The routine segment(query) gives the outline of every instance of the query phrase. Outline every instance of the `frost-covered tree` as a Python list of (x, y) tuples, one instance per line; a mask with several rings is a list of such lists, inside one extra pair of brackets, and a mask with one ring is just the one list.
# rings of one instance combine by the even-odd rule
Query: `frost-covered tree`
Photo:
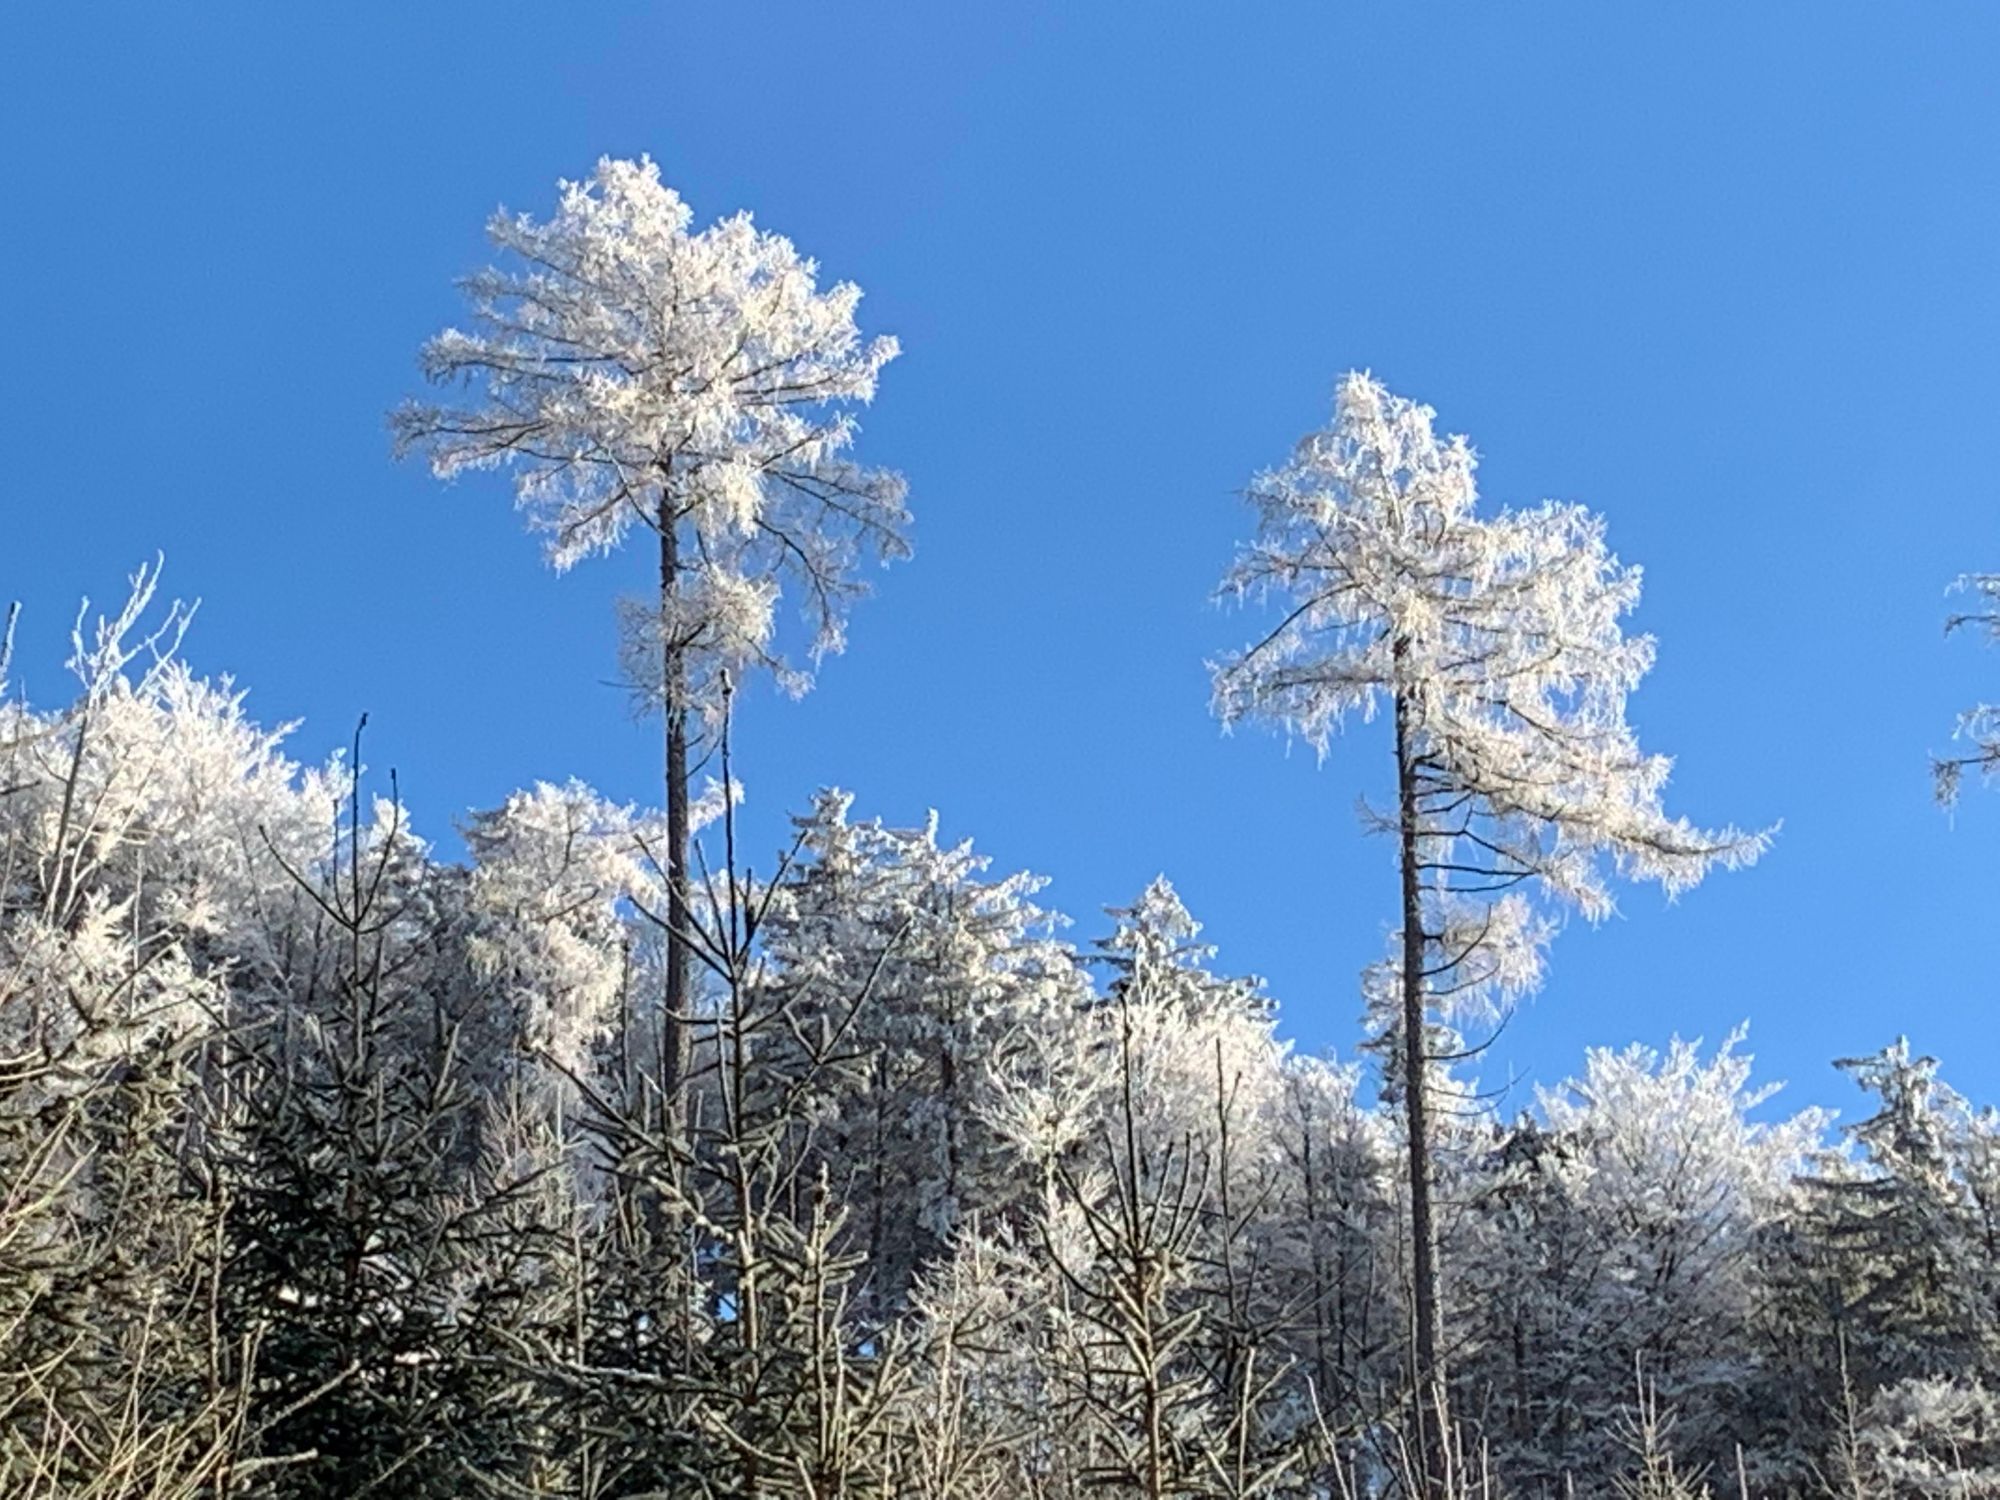
[[(74, 701), (48, 709), (0, 693), (0, 1494), (32, 1500), (270, 1500), (320, 1494), (627, 1497), (663, 1494), (1078, 1500), (1094, 1495), (1413, 1497), (1429, 1488), (1409, 1439), (1410, 1094), (1468, 1097), (1442, 1053), (1466, 995), (1533, 971), (1534, 945), (1504, 946), (1563, 904), (1526, 905), (1459, 940), (1485, 899), (1548, 893), (1596, 911), (1620, 858), (1673, 883), (1702, 852), (1624, 843), (1659, 820), (1650, 772), (1584, 767), (1476, 721), (1475, 703), (1630, 748), (1582, 710), (1617, 698), (1582, 668), (1546, 703), (1452, 678), (1399, 684), (1414, 793), (1425, 1044), (1375, 1102), (1356, 1067), (1292, 1055), (1258, 984), (1225, 976), (1171, 884), (1155, 880), (1080, 957), (1027, 876), (994, 876), (971, 846), (851, 817), (846, 797), (824, 793), (768, 879), (737, 870), (730, 822), (686, 932), (707, 973), (680, 1117), (660, 1106), (657, 1009), (668, 905), (663, 823), (573, 784), (536, 786), (466, 820), (462, 859), (415, 838), (396, 796), (366, 797), (358, 747), (318, 767), (296, 763), (228, 681), (202, 681), (174, 655), (181, 616), (151, 614), (152, 567), (126, 607), (73, 639)], [(1960, 1098), (1907, 1043), (1841, 1065), (1880, 1102), (1832, 1148), (1818, 1114), (1770, 1118), (1733, 1044), (1710, 1056), (1682, 1045), (1599, 1053), (1513, 1127), (1444, 1108), (1422, 1136), (1437, 1177), (1454, 1450), (1482, 1462), (1457, 1494), (1986, 1495), (2000, 1472), (2000, 1116)], [(1474, 645), (1554, 604), (1484, 607), (1510, 577), (1462, 571), (1428, 628)], [(1498, 764), (1598, 795), (1629, 794), (1628, 822), (1544, 823), (1532, 788), (1473, 779)], [(1400, 1044), (1401, 969), (1368, 976)], [(1590, 654), (1551, 625), (1544, 650)], [(1458, 776), (1457, 816), (1433, 789)]]
[(1445, 1483), (1445, 1394), (1430, 1142), (1434, 1027), (1535, 984), (1552, 911), (1575, 910), (1594, 920), (1612, 910), (1608, 875), (1659, 882), (1671, 894), (1695, 884), (1712, 865), (1747, 863), (1765, 841), (1730, 828), (1708, 833), (1661, 810), (1669, 760), (1642, 752), (1625, 720), (1625, 698), (1653, 662), (1651, 638), (1625, 636), (1619, 621), (1638, 601), (1639, 574), (1607, 551), (1602, 521), (1576, 504), (1480, 513), (1470, 445), (1434, 433), (1431, 409), (1392, 395), (1370, 376), (1352, 373), (1339, 384), (1332, 425), (1303, 438), (1289, 463), (1252, 483), (1258, 530), (1224, 579), (1226, 592), (1276, 599), (1284, 613), (1269, 633), (1214, 665), (1214, 705), (1225, 723), (1264, 719), (1324, 750), (1345, 719), (1387, 707), (1392, 720), (1397, 803), (1379, 822), (1398, 839), (1401, 887), (1396, 955), (1370, 992), (1405, 1109), (1411, 1211), (1415, 1402), (1434, 1489)]
[(1752, 1087), (1739, 1033), (1704, 1061), (1695, 1045), (1677, 1041), (1664, 1051), (1592, 1049), (1583, 1076), (1540, 1092), (1539, 1117), (1504, 1130), (1476, 1182), (1473, 1221), (1457, 1242), (1466, 1272), (1454, 1280), (1453, 1320), (1468, 1351), (1454, 1377), (1462, 1408), (1482, 1412), (1481, 1438), (1510, 1482), (1530, 1492), (1559, 1490), (1565, 1477), (1614, 1471), (1637, 1378), (1651, 1403), (1673, 1412), (1678, 1455), (1712, 1468), (1730, 1460), (1740, 1429), (1743, 1358), (1759, 1308), (1754, 1256), (1758, 1238), (1796, 1200), (1795, 1176), (1819, 1147), (1826, 1120), (1817, 1110), (1769, 1124), (1751, 1117), (1776, 1089)]
[(990, 1084), (985, 1111), (1028, 1172), (1021, 1201), (989, 1204), (921, 1278), (917, 1299), (952, 1399), (976, 1403), (983, 1421), (1031, 1433), (1054, 1412), (1050, 1435), (1020, 1444), (1013, 1482), (1036, 1493), (1237, 1496), (1267, 1493), (1300, 1457), (1290, 1341), (1297, 1300), (1291, 1265), (1272, 1252), (1283, 1163), (1270, 1129), (1284, 1083), (1285, 1048), (1272, 1036), (1271, 1006), (1255, 983), (1214, 975), (1197, 925), (1164, 879), (1152, 883), (1097, 946), (1109, 978), (1099, 998), (1046, 1016)]
[(1979, 1380), (1932, 1377), (1904, 1380), (1877, 1393), (1860, 1412), (1850, 1439), (1843, 1446), (1835, 1478), (1862, 1495), (1892, 1497), (1896, 1500), (1978, 1500), (2000, 1494), (2000, 1401)]
[[(579, 1447), (595, 1487), (613, 1493), (679, 1490), (741, 1495), (867, 1493), (897, 1411), (900, 1365), (891, 1358), (898, 1309), (861, 1311), (853, 1289), (873, 1244), (849, 1234), (854, 1163), (821, 1148), (820, 1131), (865, 1087), (874, 1056), (854, 1040), (913, 921), (907, 918), (858, 964), (797, 965), (781, 944), (764, 938), (799, 860), (795, 846), (776, 880), (758, 880), (729, 864), (706, 880), (691, 938), (713, 981), (713, 1002), (697, 1016), (685, 1122), (671, 1127), (640, 1101), (584, 1083), (579, 1089), (623, 1191), (609, 1195), (593, 1273), (579, 1289), (577, 1354), (565, 1356), (559, 1334), (543, 1344), (587, 1436)], [(719, 742), (725, 790), (730, 784), (727, 722)], [(723, 848), (734, 856), (733, 814), (725, 813)]]
[[(918, 1272), (972, 1216), (1004, 1214), (1018, 1206), (1032, 1176), (999, 1122), (1009, 1088), (1046, 1071), (1045, 1049), (1056, 1042), (1089, 995), (1084, 974), (1054, 932), (1057, 921), (1032, 899), (1043, 882), (1027, 873), (988, 878), (988, 861), (967, 842), (941, 843), (934, 819), (921, 829), (899, 829), (850, 818), (851, 796), (826, 791), (799, 824), (801, 855), (778, 886), (764, 935), (770, 984), (802, 1019), (836, 1032), (859, 1070), (823, 1095), (811, 1158), (826, 1165), (853, 1211), (846, 1229), (868, 1258), (864, 1300), (876, 1311), (899, 1306)], [(850, 1017), (843, 1009), (866, 982), (871, 1001)]]
[[(1957, 756), (1936, 758), (1933, 762), (1934, 783), (1938, 799), (1947, 805), (1955, 801), (1967, 770), (1991, 776), (2000, 772), (2000, 704), (1980, 703), (1960, 716), (1956, 736), (1970, 745), (1969, 751)], [(1953, 614), (1946, 622), (1947, 633), (1972, 628), (2000, 642), (2000, 573), (1974, 574), (1959, 581), (1958, 588), (1975, 593), (1980, 601), (1973, 609)]]
[[(1133, 1318), (1152, 1294), (1164, 1309), (1178, 1302), (1188, 1323), (1182, 1358), (1163, 1362), (1161, 1394), (1183, 1391), (1178, 1437), (1185, 1456), (1198, 1455), (1203, 1469), (1189, 1483), (1204, 1494), (1245, 1495), (1264, 1491), (1296, 1463), (1299, 1408), (1290, 1381), (1297, 1368), (1288, 1337), (1296, 1320), (1296, 1287), (1276, 1250), (1279, 1237), (1271, 1209), (1283, 1190), (1284, 1164), (1276, 1131), (1286, 1080), (1287, 1051), (1273, 1032), (1273, 1005), (1256, 981), (1218, 976), (1211, 967), (1215, 952), (1167, 880), (1158, 878), (1127, 908), (1113, 908), (1114, 930), (1096, 946), (1109, 975), (1104, 1003), (1091, 1012), (1101, 1060), (1092, 1071), (1102, 1090), (1091, 1149), (1062, 1178), (1096, 1259), (1095, 1280), (1066, 1268), (1077, 1289), (1095, 1289), (1098, 1325), (1144, 1330)], [(1175, 1246), (1175, 1204), (1189, 1212), (1184, 1243)]]
[(274, 1469), (276, 1494), (368, 1493), (407, 1499), (465, 1492), (468, 1473), (518, 1473), (532, 1445), (514, 1415), (519, 1373), (494, 1360), (493, 1335), (520, 1303), (527, 1244), (508, 1201), (524, 1182), (480, 1169), (490, 1153), (483, 1137), (518, 1041), (476, 1034), (491, 1006), (469, 955), (464, 871), (432, 859), (394, 799), (363, 797), (357, 748), (340, 811), (317, 858), (287, 870), (313, 914), (242, 1001), (255, 1020), (232, 1037), (229, 1108), (217, 1126), (219, 1150), (232, 1165), (228, 1272), (219, 1279), (215, 1306), (232, 1325), (260, 1328), (250, 1448), (265, 1455), (312, 1454)]
[(565, 183), (551, 219), (496, 212), (487, 229), (504, 261), (465, 280), (473, 327), (447, 329), (423, 346), (422, 369), (433, 383), (464, 382), (473, 397), (465, 404), (406, 403), (391, 419), (398, 451), (424, 453), (441, 479), (482, 468), (510, 467), (517, 498), (558, 571), (618, 547), (635, 528), (651, 533), (658, 547), (658, 593), (624, 612), (626, 663), (636, 689), (663, 713), (669, 892), (662, 1085), (671, 1098), (686, 1060), (682, 1019), (689, 1011), (688, 872), (690, 743), (722, 714), (726, 681), (763, 666), (796, 693), (810, 677), (779, 648), (775, 612), (782, 588), (795, 591), (809, 623), (812, 660), (840, 648), (858, 560), (906, 555), (904, 485), (900, 475), (851, 462), (855, 406), (872, 400), (880, 370), (898, 351), (894, 338), (863, 339), (854, 322), (860, 291), (847, 281), (820, 290), (815, 263), (741, 213), (694, 230), (692, 211), (650, 162), (603, 159), (588, 180)]
[(538, 1067), (542, 1081), (564, 1092), (578, 1081), (622, 1099), (633, 1086), (634, 1048), (646, 1034), (630, 1006), (649, 947), (635, 930), (635, 911), (660, 909), (660, 877), (645, 851), (662, 831), (575, 781), (561, 787), (542, 783), (469, 820), (463, 835), (472, 861), (468, 890), (468, 957), (492, 1001), (475, 1052), (517, 1074)]
[[(1842, 1348), (1842, 1377), (1864, 1398), (1897, 1379), (1988, 1372), (2000, 1367), (2000, 1273), (1993, 1258), (1996, 1124), (1937, 1078), (1937, 1060), (1914, 1054), (1904, 1039), (1878, 1053), (1837, 1064), (1880, 1101), (1875, 1113), (1845, 1130), (1851, 1152), (1829, 1157), (1804, 1181), (1810, 1197), (1796, 1256), (1779, 1281), (1799, 1303), (1793, 1321), (1817, 1326), (1819, 1340)], [(1833, 1392), (1822, 1386), (1821, 1400), (1830, 1406)]]
[(1319, 1440), (1308, 1462), (1334, 1493), (1341, 1493), (1336, 1476), (1392, 1457), (1373, 1450), (1390, 1414), (1381, 1409), (1381, 1392), (1396, 1385), (1403, 1328), (1394, 1300), (1398, 1213), (1396, 1157), (1389, 1123), (1367, 1105), (1358, 1066), (1296, 1055), (1285, 1060), (1281, 1092), (1265, 1128), (1278, 1155), (1277, 1173), (1268, 1208), (1268, 1278), (1285, 1292), (1293, 1309), (1286, 1337), (1293, 1370), (1290, 1380), (1303, 1432)]
[(250, 892), (238, 880), (237, 850), (214, 845), (230, 814), (188, 795), (191, 789), (261, 798), (260, 751), (231, 735), (237, 723), (230, 695), (200, 690), (174, 655), (186, 614), (176, 606), (148, 618), (160, 571), (141, 568), (123, 608), (72, 635), (77, 697), (66, 707), (41, 712), (17, 700), (0, 701), (0, 1492), (36, 1500), (85, 1495), (110, 1500), (214, 1494), (242, 1435), (249, 1392), (242, 1359), (255, 1331), (219, 1326), (202, 1312), (223, 1266), (226, 1191), (208, 1128), (216, 1111), (201, 1095), (226, 1007), (225, 975), (212, 950)]
[[(1275, 1008), (1258, 981), (1214, 973), (1215, 948), (1201, 940), (1201, 928), (1165, 877), (1154, 879), (1131, 907), (1111, 908), (1114, 929), (1096, 944), (1098, 964), (1108, 973), (1104, 1001), (1089, 1035), (1099, 1057), (1087, 1082), (1096, 1095), (1088, 1101), (1100, 1130), (1122, 1108), (1122, 1067), (1109, 1066), (1110, 1060), (1129, 1050), (1139, 1128), (1152, 1139), (1190, 1139), (1218, 1168), (1224, 1151), (1238, 1158), (1236, 1169), (1265, 1175), (1276, 1154), (1262, 1129), (1284, 1084), (1285, 1047), (1275, 1038)], [(1218, 1116), (1218, 1092), (1240, 1124), (1234, 1144), (1224, 1139)]]

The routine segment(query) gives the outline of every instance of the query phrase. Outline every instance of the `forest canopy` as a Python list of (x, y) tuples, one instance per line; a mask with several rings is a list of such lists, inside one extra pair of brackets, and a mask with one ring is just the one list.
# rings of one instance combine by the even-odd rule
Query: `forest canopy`
[[(658, 592), (620, 607), (628, 685), (661, 719), (661, 807), (624, 805), (577, 781), (536, 784), (462, 820), (453, 841), (353, 744), (314, 765), (178, 652), (189, 618), (143, 566), (120, 608), (77, 627), (68, 702), (29, 703), (0, 676), (0, 1495), (47, 1497), (998, 1497), (1959, 1496), (2000, 1493), (2000, 1124), (1901, 1039), (1839, 1064), (1872, 1102), (1858, 1124), (1775, 1108), (1743, 1036), (1589, 1052), (1579, 1073), (1504, 1114), (1479, 1083), (1480, 1037), (1538, 978), (1562, 915), (1603, 916), (1621, 880), (1679, 889), (1766, 852), (1765, 833), (1699, 828), (1664, 810), (1667, 758), (1640, 748), (1623, 712), (1655, 644), (1622, 628), (1639, 583), (1582, 506), (1485, 507), (1469, 444), (1366, 374), (1342, 380), (1330, 422), (1250, 487), (1255, 526), (1224, 587), (1273, 608), (1263, 636), (1212, 664), (1216, 710), (1326, 743), (1380, 713), (1399, 796), (1367, 822), (1397, 846), (1399, 880), (1341, 921), (1401, 924), (1357, 986), (1353, 1058), (1307, 1055), (1282, 1036), (1280, 998), (1224, 966), (1166, 876), (1078, 921), (1042, 905), (1042, 884), (926, 827), (890, 827), (830, 787), (797, 810), (788, 847), (760, 865), (737, 839), (734, 695), (753, 672), (807, 687), (779, 605), (801, 607), (807, 661), (840, 648), (861, 562), (906, 556), (904, 481), (850, 454), (895, 341), (859, 331), (859, 294), (741, 215), (702, 229), (651, 163), (606, 161), (546, 219), (495, 216), (496, 265), (466, 282), (475, 330), (439, 333), (421, 355), (443, 396), (397, 409), (394, 439), (444, 476), (501, 468), (558, 567), (640, 537), (658, 558)], [(1974, 708), (1938, 789), (1997, 765), (1992, 708)]]

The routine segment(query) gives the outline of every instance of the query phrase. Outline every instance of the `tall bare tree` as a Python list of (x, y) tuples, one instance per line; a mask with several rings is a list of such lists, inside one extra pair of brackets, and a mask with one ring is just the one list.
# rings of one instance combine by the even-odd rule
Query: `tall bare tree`
[(423, 346), (422, 369), (434, 384), (463, 383), (472, 394), (462, 405), (409, 401), (391, 417), (398, 452), (422, 452), (440, 478), (502, 465), (512, 470), (517, 500), (559, 571), (619, 545), (634, 528), (652, 533), (658, 552), (657, 596), (623, 612), (628, 674), (663, 714), (669, 884), (659, 1087), (671, 1107), (684, 1082), (692, 957), (689, 938), (690, 763), (720, 713), (724, 680), (763, 665), (794, 693), (809, 685), (810, 675), (785, 657), (775, 638), (780, 589), (795, 588), (809, 623), (811, 660), (840, 649), (858, 561), (906, 556), (904, 484), (899, 474), (850, 462), (855, 406), (872, 400), (879, 371), (899, 350), (893, 337), (862, 338), (854, 322), (860, 291), (847, 281), (819, 290), (816, 264), (742, 213), (691, 231), (692, 212), (650, 162), (605, 159), (587, 181), (566, 183), (550, 220), (496, 212), (488, 232), (504, 262), (465, 279), (473, 329), (446, 329)]
[(1624, 636), (1618, 621), (1638, 602), (1640, 574), (1608, 553), (1600, 519), (1572, 504), (1478, 515), (1474, 452), (1463, 438), (1435, 435), (1430, 411), (1357, 372), (1340, 382), (1332, 425), (1303, 438), (1288, 465), (1260, 476), (1249, 490), (1259, 529), (1224, 579), (1226, 592), (1278, 598), (1285, 612), (1268, 634), (1214, 665), (1214, 705), (1225, 723), (1265, 719), (1325, 750), (1348, 715), (1391, 711), (1397, 800), (1378, 822), (1399, 840), (1399, 927), (1393, 956), (1366, 985), (1404, 1111), (1412, 1261), (1414, 1419), (1432, 1495), (1451, 1490), (1433, 1157), (1439, 1038), (1454, 1021), (1537, 983), (1554, 906), (1598, 919), (1612, 911), (1607, 874), (1657, 881), (1672, 893), (1695, 884), (1714, 863), (1745, 864), (1764, 848), (1764, 835), (1701, 831), (1660, 808), (1670, 761), (1641, 751), (1624, 717), (1625, 698), (1653, 661), (1652, 639)]

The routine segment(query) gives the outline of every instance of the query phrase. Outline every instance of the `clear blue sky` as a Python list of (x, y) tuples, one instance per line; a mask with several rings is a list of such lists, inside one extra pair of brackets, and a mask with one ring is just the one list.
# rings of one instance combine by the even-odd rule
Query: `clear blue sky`
[(1236, 968), (1265, 973), (1303, 1044), (1352, 1046), (1357, 969), (1376, 954), (1393, 908), (1392, 849), (1358, 832), (1355, 797), (1385, 784), (1380, 726), (1356, 732), (1325, 765), (1256, 733), (1224, 738), (1207, 715), (1204, 658), (1252, 628), (1206, 599), (1248, 517), (1234, 493), (1324, 415), (1336, 373), (1365, 365), (1475, 439), (1493, 500), (1578, 499), (1608, 514), (1614, 546), (1648, 571), (1641, 625), (1661, 638), (1660, 666), (1634, 704), (1643, 737), (1679, 759), (1673, 804), (1700, 820), (1785, 824), (1767, 862), (1669, 906), (1633, 890), (1618, 920), (1558, 940), (1549, 983), (1497, 1046), (1487, 1077), (1559, 1078), (1590, 1043), (1721, 1035), (1739, 1018), (1790, 1101), (1854, 1102), (1826, 1062), (1907, 1032), (1973, 1095), (2000, 1098), (2000, 794), (1970, 795), (1955, 824), (1930, 806), (1925, 767), (1963, 704), (2000, 693), (2000, 654), (1939, 636), (1951, 576), (2000, 563), (1992, 446), (2000, 395), (2000, 11), (1981, 5), (924, 5), (15, 5), (0, 41), (5, 359), (0, 594), (25, 601), (19, 678), (50, 703), (75, 596), (115, 597), (129, 565), (163, 548), (172, 590), (204, 599), (190, 655), (248, 685), (260, 716), (305, 720), (293, 749), (316, 759), (372, 714), (371, 763), (397, 766), (421, 827), (433, 834), (529, 780), (579, 775), (624, 798), (654, 796), (655, 739), (612, 687), (611, 597), (644, 577), (636, 556), (548, 575), (494, 478), (445, 487), (389, 459), (382, 415), (415, 384), (414, 349), (460, 309), (452, 279), (483, 261), (482, 221), (497, 202), (540, 212), (601, 154), (653, 154), (703, 219), (744, 207), (865, 290), (864, 324), (903, 338), (861, 443), (911, 478), (918, 557), (884, 576), (809, 700), (752, 702), (740, 737), (755, 849), (823, 782), (855, 789), (859, 811), (973, 835), (1001, 866), (1042, 870), (1081, 938), (1164, 869)]

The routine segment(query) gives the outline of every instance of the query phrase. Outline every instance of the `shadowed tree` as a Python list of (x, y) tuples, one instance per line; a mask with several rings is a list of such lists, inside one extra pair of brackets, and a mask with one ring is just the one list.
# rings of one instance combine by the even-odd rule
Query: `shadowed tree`
[(1653, 641), (1624, 635), (1618, 620), (1638, 602), (1640, 574), (1608, 553), (1600, 519), (1574, 504), (1478, 514), (1474, 453), (1463, 438), (1435, 435), (1430, 411), (1356, 372), (1339, 384), (1332, 426), (1304, 437), (1287, 466), (1261, 475), (1249, 490), (1259, 529), (1224, 579), (1224, 591), (1282, 600), (1283, 618), (1260, 640), (1214, 664), (1214, 706), (1226, 724), (1261, 718), (1325, 751), (1348, 715), (1391, 711), (1397, 804), (1376, 821), (1399, 840), (1401, 926), (1393, 959), (1369, 976), (1369, 1002), (1404, 1114), (1412, 1226), (1413, 1408), (1433, 1494), (1450, 1486), (1432, 1158), (1432, 1069), (1456, 1044), (1449, 1025), (1536, 984), (1553, 910), (1576, 909), (1595, 921), (1612, 911), (1608, 875), (1659, 881), (1671, 894), (1695, 884), (1713, 863), (1744, 864), (1764, 848), (1763, 835), (1702, 831), (1661, 811), (1669, 760), (1642, 752), (1624, 718), (1625, 697), (1652, 664)]
[(689, 758), (719, 714), (724, 680), (759, 665), (796, 693), (811, 679), (778, 648), (775, 610), (783, 587), (796, 591), (810, 627), (810, 659), (839, 650), (858, 561), (906, 556), (904, 481), (891, 471), (860, 467), (846, 457), (857, 429), (851, 408), (872, 400), (879, 371), (898, 351), (894, 338), (863, 339), (853, 320), (861, 292), (846, 281), (820, 291), (815, 263), (741, 213), (701, 230), (652, 162), (603, 159), (588, 181), (562, 183), (560, 207), (548, 221), (496, 212), (488, 231), (504, 262), (465, 279), (472, 330), (446, 329), (423, 346), (422, 369), (434, 384), (464, 383), (465, 404), (406, 403), (391, 418), (398, 453), (422, 452), (441, 479), (479, 468), (510, 467), (518, 501), (558, 571), (618, 546), (635, 528), (651, 533), (658, 547), (657, 597), (622, 609), (627, 670), (636, 688), (663, 712), (669, 901), (660, 1087), (671, 1104), (685, 1075), (691, 954), (688, 937)]

